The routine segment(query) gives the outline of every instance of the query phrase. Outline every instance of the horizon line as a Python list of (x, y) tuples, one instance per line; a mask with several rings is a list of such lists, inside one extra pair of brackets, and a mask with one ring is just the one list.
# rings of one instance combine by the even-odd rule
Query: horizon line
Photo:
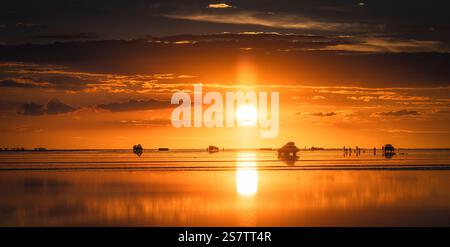
[[(31, 148), (27, 149), (27, 148), (22, 149), (22, 148), (8, 148), (6, 151), (5, 148), (0, 148), (0, 152), (11, 151), (84, 151), (107, 150), (131, 150), (134, 148), (72, 148), (47, 148), (43, 147)], [(224, 147), (220, 148), (219, 146), (219, 150), (253, 150), (264, 151), (277, 150), (278, 148), (267, 147), (251, 148), (242, 148), (236, 147), (226, 148)], [(414, 150), (450, 150), (450, 147), (398, 147), (395, 149)], [(184, 148), (176, 147), (178, 148), (164, 147), (154, 147), (150, 148), (144, 148), (144, 150), (157, 151), (161, 148), (171, 150), (205, 150), (206, 148), (193, 147), (189, 148)], [(313, 147), (317, 149), (312, 150), (312, 147), (300, 148), (298, 149), (305, 151), (309, 151), (343, 150), (343, 147), (329, 147), (331, 148)], [(373, 150), (373, 148), (361, 147), (357, 147), (360, 149)], [(376, 150), (381, 150), (381, 148), (376, 148)], [(350, 147), (353, 149), (356, 147)]]

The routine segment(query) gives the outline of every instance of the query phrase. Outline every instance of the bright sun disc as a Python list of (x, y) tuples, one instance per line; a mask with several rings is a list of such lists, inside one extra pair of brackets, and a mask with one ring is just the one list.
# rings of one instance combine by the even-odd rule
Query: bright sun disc
[(257, 115), (257, 110), (251, 105), (245, 105), (238, 107), (236, 113), (236, 119), (239, 124), (243, 126), (252, 126), (256, 125), (258, 114)]

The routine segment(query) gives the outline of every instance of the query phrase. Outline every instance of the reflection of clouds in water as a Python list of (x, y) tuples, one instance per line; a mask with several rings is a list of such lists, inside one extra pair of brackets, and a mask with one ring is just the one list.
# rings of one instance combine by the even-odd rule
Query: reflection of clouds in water
[[(245, 152), (233, 153), (228, 157), (234, 161), (228, 165), (235, 165), (236, 170), (216, 171), (137, 171), (129, 172), (69, 171), (65, 172), (45, 171), (29, 171), (25, 172), (7, 171), (0, 172), (0, 226), (95, 226), (99, 225), (110, 226), (261, 226), (273, 225), (284, 226), (377, 226), (381, 225), (398, 226), (448, 225), (449, 207), (450, 172), (445, 170), (406, 170), (402, 171), (362, 170), (268, 170), (265, 163), (261, 163), (262, 169), (256, 160), (257, 156), (261, 160), (261, 153)], [(118, 153), (119, 157), (130, 157)]]
[(236, 182), (236, 190), (239, 196), (251, 196), (256, 195), (258, 188), (258, 180), (257, 161), (257, 157), (255, 152), (243, 152), (237, 154)]

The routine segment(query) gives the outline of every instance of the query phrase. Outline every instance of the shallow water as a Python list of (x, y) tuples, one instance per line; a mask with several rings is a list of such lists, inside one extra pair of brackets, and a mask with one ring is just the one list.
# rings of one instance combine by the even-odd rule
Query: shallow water
[(133, 226), (396, 226), (450, 226), (450, 150), (403, 150), (391, 159), (387, 159), (379, 154), (374, 156), (373, 151), (344, 157), (342, 151), (301, 151), (299, 160), (295, 162), (279, 161), (274, 151), (233, 150), (211, 154), (201, 150), (178, 150), (166, 152), (147, 151), (139, 158), (126, 150), (93, 150), (88, 151), (0, 152), (0, 226), (76, 226), (80, 225)]

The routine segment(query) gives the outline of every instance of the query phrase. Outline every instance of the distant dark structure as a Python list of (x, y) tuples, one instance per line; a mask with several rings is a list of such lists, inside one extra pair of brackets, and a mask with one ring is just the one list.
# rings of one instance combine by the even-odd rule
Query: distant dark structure
[(207, 151), (210, 153), (214, 153), (219, 152), (219, 148), (215, 146), (211, 145), (207, 147)]
[(28, 151), (23, 147), (19, 148), (10, 148), (12, 149), (4, 148), (0, 148), (0, 151), (11, 151), (9, 152), (13, 151), (15, 152), (22, 151)]
[(143, 151), (143, 146), (142, 148), (141, 144), (136, 144), (138, 145), (134, 145), (133, 148), (133, 153), (134, 153), (139, 157), (142, 155)]
[(158, 151), (169, 151), (169, 148), (158, 148)]
[(382, 151), (384, 156), (387, 158), (392, 158), (396, 153), (395, 154), (395, 149), (393, 145), (389, 144), (386, 144), (386, 145), (382, 147)]
[(278, 157), (282, 159), (294, 159), (294, 160), (298, 158), (297, 153), (300, 150), (295, 146), (294, 142), (289, 142), (277, 150), (278, 152)]
[(324, 148), (320, 147), (316, 147), (312, 146), (310, 150), (312, 151), (319, 150), (324, 150)]

